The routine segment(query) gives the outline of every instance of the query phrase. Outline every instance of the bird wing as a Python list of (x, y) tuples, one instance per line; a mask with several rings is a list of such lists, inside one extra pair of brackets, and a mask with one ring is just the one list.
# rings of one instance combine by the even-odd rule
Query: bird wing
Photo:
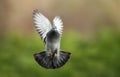
[(63, 23), (59, 16), (56, 16), (53, 20), (53, 26), (55, 26), (58, 32), (62, 35), (63, 25)]
[(52, 27), (50, 21), (43, 15), (37, 10), (34, 10), (33, 15), (34, 22), (36, 29), (37, 30), (41, 37), (41, 39), (45, 41), (46, 36), (49, 31), (50, 31)]

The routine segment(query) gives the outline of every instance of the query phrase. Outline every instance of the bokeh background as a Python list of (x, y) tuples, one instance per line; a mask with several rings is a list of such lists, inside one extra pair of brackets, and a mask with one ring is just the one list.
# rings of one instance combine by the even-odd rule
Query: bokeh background
[[(120, 0), (0, 0), (0, 77), (120, 77)], [(63, 36), (61, 42), (61, 49), (68, 51), (72, 53), (71, 58), (67, 64), (61, 68), (60, 69), (50, 70), (45, 69), (39, 66), (35, 61), (33, 57), (33, 54), (41, 51), (45, 49), (44, 44), (40, 39), (39, 35), (38, 34), (35, 30), (32, 17), (34, 8), (35, 9), (37, 9), (47, 17), (48, 17), (51, 22), (54, 17), (54, 16), (58, 15), (62, 18), (64, 25), (64, 29)]]

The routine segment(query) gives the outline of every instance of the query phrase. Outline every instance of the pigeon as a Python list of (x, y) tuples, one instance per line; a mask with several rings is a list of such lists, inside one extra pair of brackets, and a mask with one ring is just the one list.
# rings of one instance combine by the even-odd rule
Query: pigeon
[(63, 23), (60, 17), (58, 16), (56, 16), (53, 20), (53, 24), (51, 24), (49, 20), (41, 13), (36, 9), (37, 10), (34, 10), (33, 14), (33, 18), (36, 31), (38, 32), (41, 38), (45, 44), (45, 50), (41, 51), (42, 52), (36, 53), (34, 55), (35, 61), (41, 66), (47, 69), (54, 69), (59, 68), (66, 64), (66, 63), (69, 59), (71, 54), (70, 52), (65, 52), (67, 51), (60, 50), (60, 42), (62, 34), (63, 27)]

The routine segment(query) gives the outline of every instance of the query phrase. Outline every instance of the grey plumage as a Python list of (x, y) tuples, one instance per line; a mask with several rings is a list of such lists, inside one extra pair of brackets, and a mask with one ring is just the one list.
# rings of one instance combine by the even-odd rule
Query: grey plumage
[(60, 51), (60, 57), (58, 60), (57, 57), (53, 57), (49, 56), (46, 55), (45, 51), (42, 51), (42, 52), (35, 54), (34, 55), (35, 59), (38, 63), (40, 65), (45, 68), (49, 69), (53, 69), (62, 67), (68, 60), (70, 57), (70, 53), (68, 52)]
[(52, 26), (48, 19), (37, 10), (35, 10), (33, 14), (33, 17), (36, 29), (40, 35), (42, 40), (45, 42), (46, 48), (45, 50), (39, 53), (34, 54), (34, 57), (38, 64), (45, 68), (49, 69), (53, 69), (62, 67), (69, 59), (70, 58), (70, 54), (69, 52), (61, 51), (60, 48), (60, 42), (63, 28), (63, 24), (61, 19), (59, 18), (61, 17), (56, 16), (53, 20), (53, 24)]

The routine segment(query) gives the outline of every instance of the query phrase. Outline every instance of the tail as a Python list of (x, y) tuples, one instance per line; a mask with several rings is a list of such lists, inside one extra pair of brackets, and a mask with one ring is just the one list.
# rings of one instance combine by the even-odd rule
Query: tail
[(71, 53), (62, 51), (60, 51), (60, 54), (59, 59), (57, 56), (53, 55), (53, 57), (49, 56), (47, 56), (45, 51), (42, 51), (42, 52), (34, 54), (34, 57), (38, 64), (47, 69), (54, 69), (62, 67), (65, 63), (69, 60), (70, 56)]

